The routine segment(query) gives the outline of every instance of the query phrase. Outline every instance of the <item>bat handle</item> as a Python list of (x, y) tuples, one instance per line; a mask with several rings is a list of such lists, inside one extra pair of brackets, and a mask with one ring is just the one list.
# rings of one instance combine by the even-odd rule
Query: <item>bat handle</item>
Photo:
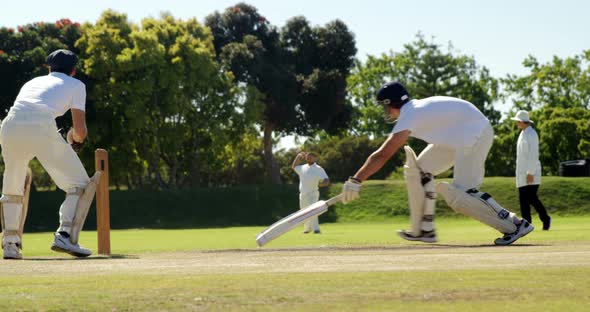
[(340, 194), (335, 196), (331, 198), (326, 201), (326, 205), (330, 206), (331, 205), (335, 204), (341, 201), (343, 195), (342, 193)]

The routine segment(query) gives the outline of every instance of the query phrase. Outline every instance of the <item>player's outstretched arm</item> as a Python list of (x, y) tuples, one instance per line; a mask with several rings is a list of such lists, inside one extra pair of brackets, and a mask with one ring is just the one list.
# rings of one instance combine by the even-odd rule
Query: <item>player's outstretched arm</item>
[(410, 132), (408, 129), (394, 134), (391, 134), (385, 142), (374, 152), (369, 156), (362, 167), (357, 172), (353, 177), (357, 179), (361, 182), (367, 179), (382, 168), (385, 164), (395, 153), (400, 148), (407, 142)]
[(380, 148), (371, 154), (367, 159), (364, 164), (353, 177), (351, 177), (344, 183), (342, 193), (342, 202), (345, 204), (359, 197), (361, 188), (361, 183), (383, 167), (386, 162), (393, 156), (398, 149), (406, 143), (410, 133), (408, 129), (391, 135), (388, 138), (380, 147)]

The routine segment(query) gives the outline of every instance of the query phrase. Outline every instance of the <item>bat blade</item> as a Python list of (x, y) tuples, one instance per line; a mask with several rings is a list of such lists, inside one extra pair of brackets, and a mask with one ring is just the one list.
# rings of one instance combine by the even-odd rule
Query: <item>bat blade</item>
[(312, 218), (320, 215), (327, 211), (328, 207), (340, 201), (341, 195), (338, 195), (326, 201), (319, 201), (303, 209), (289, 215), (274, 223), (257, 235), (256, 240), (258, 246), (263, 246), (269, 242), (291, 230), (298, 225)]

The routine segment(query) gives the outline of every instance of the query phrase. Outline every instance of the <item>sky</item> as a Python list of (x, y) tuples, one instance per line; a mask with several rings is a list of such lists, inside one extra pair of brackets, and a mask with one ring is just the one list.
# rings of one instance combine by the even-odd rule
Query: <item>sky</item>
[[(549, 62), (554, 55), (562, 58), (569, 57), (590, 49), (590, 1), (580, 0), (562, 0), (558, 1), (538, 0), (498, 0), (492, 1), (438, 0), (364, 0), (360, 1), (312, 0), (283, 1), (279, 0), (250, 0), (245, 2), (256, 7), (269, 22), (281, 28), (290, 17), (304, 15), (313, 25), (322, 25), (335, 19), (343, 20), (355, 35), (358, 52), (357, 56), (362, 60), (368, 55), (378, 55), (392, 51), (401, 51), (404, 44), (412, 42), (419, 31), (439, 44), (451, 43), (459, 53), (473, 56), (477, 63), (488, 68), (494, 77), (503, 77), (509, 74), (527, 74), (522, 62), (528, 55), (532, 55), (542, 62)], [(1, 0), (0, 11), (0, 26), (11, 27), (39, 21), (51, 22), (66, 17), (78, 22), (95, 22), (103, 11), (109, 8), (128, 15), (130, 21), (138, 23), (145, 17), (158, 17), (162, 11), (168, 12), (177, 18), (186, 19), (194, 17), (201, 22), (214, 11), (221, 11), (239, 2), (224, 0), (160, 1), (150, 0), (53, 1), (25, 0), (15, 1)], [(507, 103), (499, 103), (497, 108), (504, 112), (509, 108)]]
[[(405, 43), (411, 42), (419, 31), (441, 44), (451, 42), (460, 53), (474, 56), (478, 63), (489, 68), (494, 76), (503, 76), (509, 73), (521, 74), (526, 72), (521, 63), (530, 53), (545, 63), (555, 55), (562, 57), (572, 56), (590, 48), (590, 1), (574, 0), (549, 1), (543, 0), (498, 0), (494, 1), (458, 0), (408, 0), (404, 1), (366, 0), (361, 1), (309, 0), (286, 1), (274, 0), (251, 0), (246, 2), (256, 7), (271, 23), (280, 27), (291, 17), (303, 15), (313, 24), (322, 25), (335, 19), (343, 20), (355, 34), (360, 58), (364, 59), (367, 54), (376, 55), (392, 50), (400, 51)], [(146, 16), (158, 17), (161, 12), (166, 11), (178, 18), (186, 19), (195, 17), (202, 22), (207, 15), (215, 11), (221, 11), (238, 2), (225, 0), (159, 1), (150, 0), (52, 1), (27, 0), (13, 1), (3, 0), (0, 9), (0, 26), (12, 27), (38, 21), (54, 21), (63, 17), (80, 22), (95, 22), (103, 11), (110, 8), (126, 14), (132, 22), (139, 22)]]

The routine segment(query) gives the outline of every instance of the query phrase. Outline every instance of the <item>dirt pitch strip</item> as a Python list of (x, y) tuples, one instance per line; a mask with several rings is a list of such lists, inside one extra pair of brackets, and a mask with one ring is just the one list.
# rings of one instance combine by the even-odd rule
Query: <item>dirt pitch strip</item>
[(422, 271), (434, 270), (439, 271), (477, 269), (552, 267), (590, 267), (590, 242), (584, 241), (561, 244), (528, 245), (522, 244), (504, 247), (432, 244), (434, 245), (407, 245), (380, 247), (362, 247), (340, 248), (329, 247), (290, 249), (273, 249), (269, 248), (211, 251), (178, 252), (172, 253), (150, 253), (138, 255), (116, 255), (110, 258), (98, 256), (82, 259), (48, 257), (28, 258), (22, 261), (4, 261), (0, 268), (0, 276), (19, 275), (42, 275), (82, 273), (87, 274), (209, 274), (274, 273), (321, 272)]

